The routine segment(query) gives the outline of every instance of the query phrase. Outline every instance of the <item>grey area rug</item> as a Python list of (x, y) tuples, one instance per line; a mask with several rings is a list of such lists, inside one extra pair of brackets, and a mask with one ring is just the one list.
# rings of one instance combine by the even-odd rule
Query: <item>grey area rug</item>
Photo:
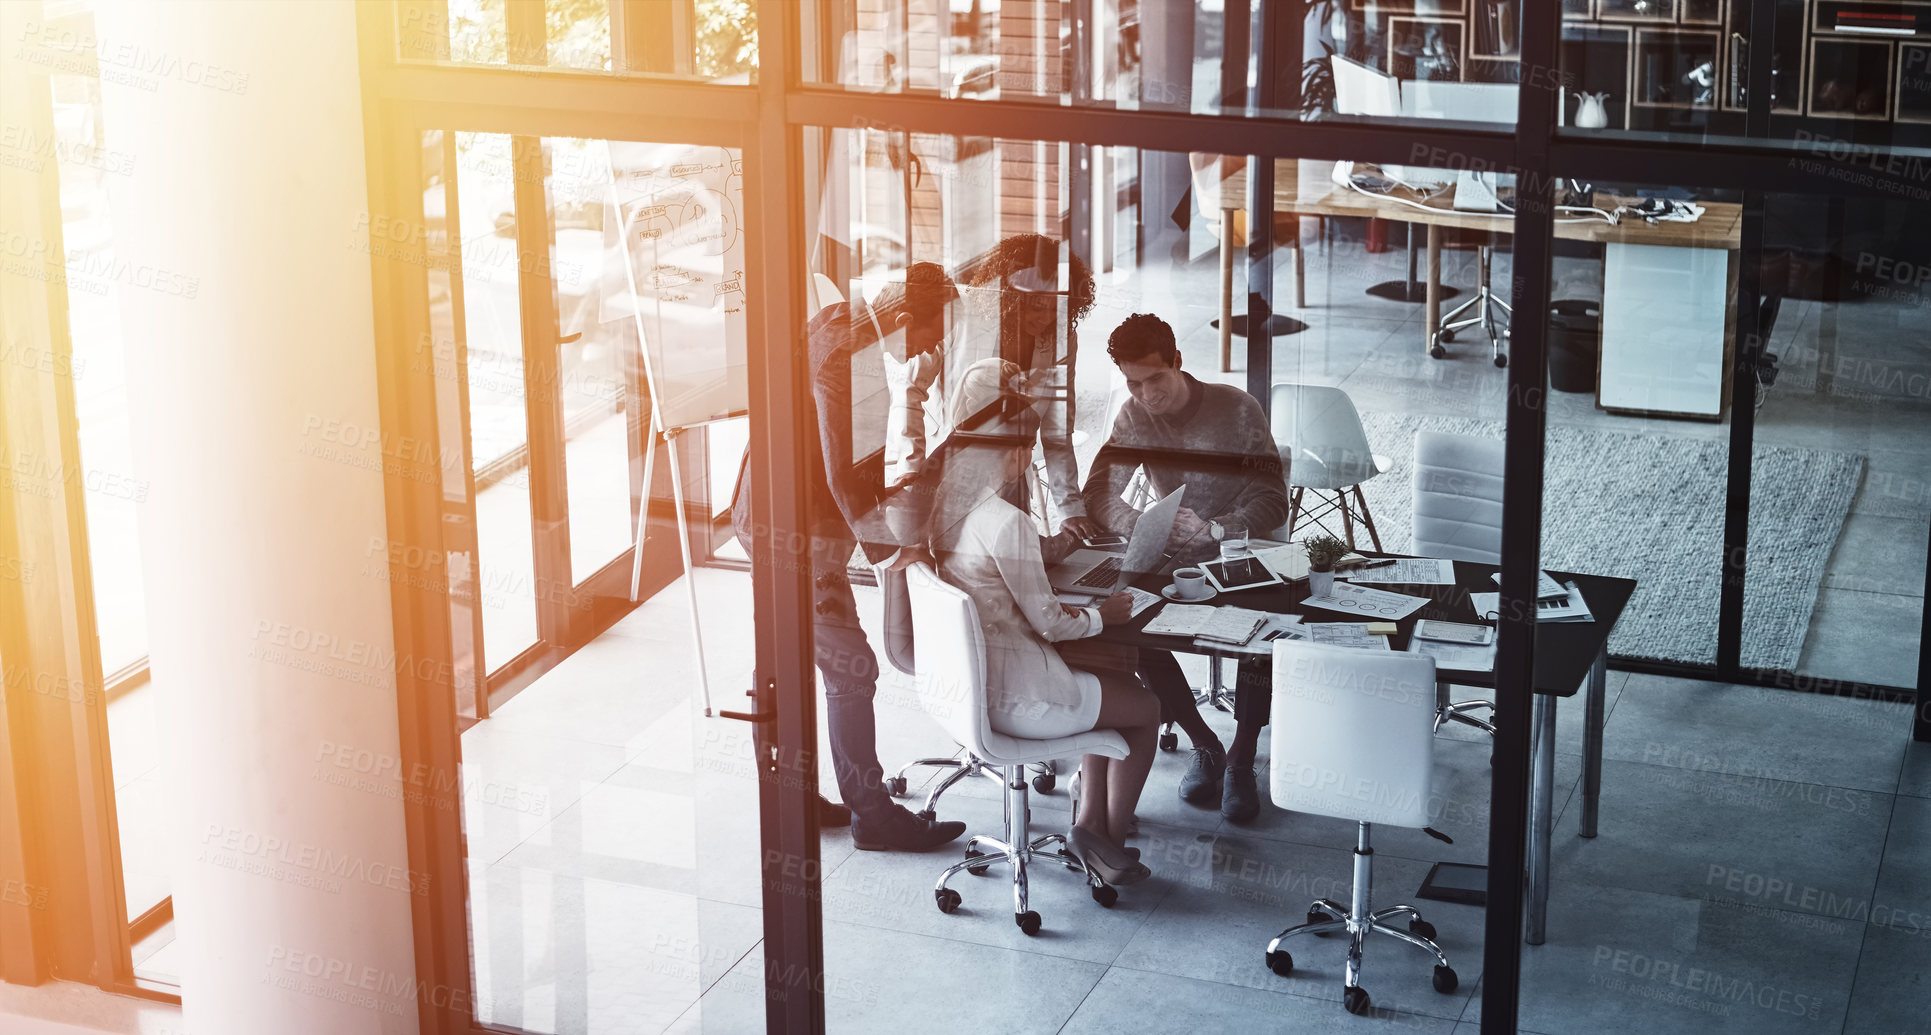
[[(1544, 567), (1634, 578), (1639, 586), (1610, 640), (1611, 654), (1704, 664), (1715, 661), (1728, 455), (1727, 440), (1639, 435), (1557, 424), (1548, 428), (1542, 551)], [(1783, 447), (1759, 447), (1754, 454), (1747, 583), (1741, 660), (1745, 666), (1795, 669), (1825, 569), (1862, 478), (1862, 455)], [(1462, 418), (1368, 413), (1361, 415), (1372, 449), (1393, 461), (1391, 469), (1362, 485), (1385, 549), (1401, 552), (1412, 547), (1411, 496), (1414, 433), (1423, 430), (1502, 438), (1502, 423)]]

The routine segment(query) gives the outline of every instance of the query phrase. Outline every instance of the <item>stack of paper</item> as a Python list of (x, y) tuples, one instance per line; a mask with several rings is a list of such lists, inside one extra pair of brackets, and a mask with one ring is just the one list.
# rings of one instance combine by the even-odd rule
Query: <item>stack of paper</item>
[(1305, 639), (1306, 635), (1301, 616), (1292, 614), (1268, 613), (1262, 627), (1244, 644), (1234, 645), (1202, 639), (1195, 639), (1196, 646), (1230, 653), (1256, 655), (1271, 655), (1274, 641), (1282, 639)]
[[(1574, 583), (1568, 583), (1565, 588), (1562, 596), (1551, 600), (1537, 600), (1537, 622), (1593, 622), (1594, 618), (1581, 593)], [(1499, 593), (1471, 593), (1470, 598), (1479, 619), (1487, 622), (1500, 614)]]
[(1493, 672), (1497, 647), (1493, 643), (1481, 646), (1416, 639), (1411, 640), (1410, 652), (1434, 657), (1439, 668), (1479, 672)]
[(1249, 609), (1230, 606), (1223, 606), (1216, 609), (1214, 614), (1208, 622), (1196, 631), (1196, 641), (1206, 641), (1210, 644), (1229, 645), (1246, 645), (1268, 619), (1268, 613)]
[[(1546, 600), (1562, 598), (1567, 595), (1567, 588), (1546, 571), (1539, 571), (1537, 595), (1539, 600)], [(1499, 587), (1501, 581), (1501, 575), (1498, 571), (1492, 577)]]
[(1168, 605), (1144, 627), (1144, 632), (1157, 635), (1194, 636), (1213, 618), (1215, 607), (1208, 605), (1174, 604)]
[(1376, 650), (1392, 650), (1387, 637), (1370, 634), (1365, 625), (1352, 623), (1306, 623), (1300, 627), (1310, 642), (1324, 645)]

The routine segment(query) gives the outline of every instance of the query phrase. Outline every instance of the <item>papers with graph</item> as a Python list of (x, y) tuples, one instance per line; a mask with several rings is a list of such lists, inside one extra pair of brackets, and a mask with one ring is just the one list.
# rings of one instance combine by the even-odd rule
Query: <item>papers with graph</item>
[(1357, 615), (1374, 620), (1395, 620), (1406, 617), (1432, 601), (1428, 598), (1371, 589), (1336, 580), (1326, 596), (1310, 596), (1303, 603), (1310, 606)]

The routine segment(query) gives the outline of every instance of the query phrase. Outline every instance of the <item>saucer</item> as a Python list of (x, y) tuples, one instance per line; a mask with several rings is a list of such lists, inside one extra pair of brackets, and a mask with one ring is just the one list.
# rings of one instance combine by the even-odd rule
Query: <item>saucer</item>
[(1174, 587), (1170, 584), (1161, 589), (1161, 596), (1170, 601), (1180, 603), (1201, 603), (1212, 599), (1216, 594), (1211, 591), (1200, 598), (1188, 598), (1177, 595), (1174, 591)]

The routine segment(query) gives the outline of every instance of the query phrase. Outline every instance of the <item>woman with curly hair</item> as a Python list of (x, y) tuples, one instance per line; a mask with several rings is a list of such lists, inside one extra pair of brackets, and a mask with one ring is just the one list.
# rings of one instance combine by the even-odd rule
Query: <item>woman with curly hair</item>
[[(994, 341), (977, 343), (968, 361), (997, 357), (1020, 370), (1012, 389), (1045, 405), (1036, 406), (1037, 436), (1045, 462), (1047, 488), (1062, 531), (1080, 540), (1104, 532), (1087, 514), (1072, 441), (1076, 393), (1073, 374), (1077, 358), (1077, 324), (1092, 308), (1097, 294), (1094, 279), (1086, 264), (1061, 243), (1038, 233), (1009, 236), (988, 252), (964, 265), (956, 278), (970, 296), (989, 302), (996, 299), (996, 314), (969, 312), (967, 317), (992, 324)], [(1022, 479), (1011, 502), (1023, 510), (1030, 510), (1031, 479)]]

